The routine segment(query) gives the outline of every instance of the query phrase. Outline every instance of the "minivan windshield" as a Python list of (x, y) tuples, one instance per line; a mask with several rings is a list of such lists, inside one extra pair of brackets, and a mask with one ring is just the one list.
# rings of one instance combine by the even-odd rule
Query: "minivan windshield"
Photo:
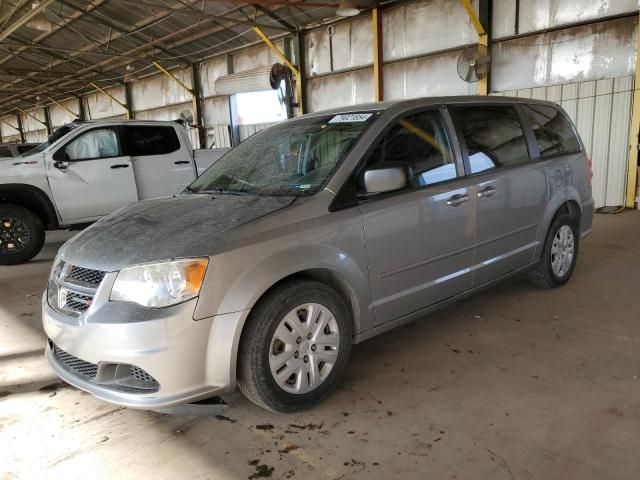
[(207, 170), (186, 189), (191, 193), (225, 192), (232, 193), (242, 193), (275, 196), (309, 196), (319, 191), (365, 130), (377, 116), (377, 112), (370, 111), (316, 116), (282, 123), (257, 133), (231, 150)]
[(72, 123), (73, 124), (66, 124), (56, 129), (53, 133), (48, 136), (48, 140), (21, 154), (22, 157), (30, 156), (39, 153), (43, 151), (51, 145), (52, 145), (72, 130), (78, 126)]

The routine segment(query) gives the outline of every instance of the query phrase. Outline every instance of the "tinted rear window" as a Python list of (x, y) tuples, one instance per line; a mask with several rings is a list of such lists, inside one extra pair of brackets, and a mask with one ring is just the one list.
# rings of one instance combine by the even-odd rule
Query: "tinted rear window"
[(577, 152), (581, 150), (579, 141), (571, 125), (564, 114), (559, 110), (550, 106), (531, 104), (533, 105), (522, 105), (529, 119), (538, 145), (539, 152), (542, 159), (551, 157), (557, 155)]
[(0, 157), (11, 157), (12, 155), (12, 154), (9, 148), (7, 147), (0, 147)]
[(529, 157), (524, 132), (514, 108), (510, 106), (471, 106), (467, 107), (455, 107), (451, 109), (453, 116), (467, 149), (470, 172), (475, 173), (502, 167), (512, 166), (529, 162)]
[(180, 148), (179, 140), (174, 129), (170, 127), (152, 126), (128, 126), (127, 130), (130, 148), (130, 156), (164, 155), (175, 151)]

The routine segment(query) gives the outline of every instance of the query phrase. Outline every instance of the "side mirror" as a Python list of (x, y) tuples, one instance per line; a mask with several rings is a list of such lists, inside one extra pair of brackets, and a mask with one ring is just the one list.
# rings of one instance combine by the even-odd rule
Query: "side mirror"
[(376, 194), (394, 191), (408, 187), (408, 177), (406, 169), (399, 167), (388, 168), (371, 170), (367, 170), (364, 175), (364, 186), (367, 194)]
[(60, 170), (66, 170), (68, 167), (68, 162), (64, 161), (55, 161), (53, 165), (56, 168)]

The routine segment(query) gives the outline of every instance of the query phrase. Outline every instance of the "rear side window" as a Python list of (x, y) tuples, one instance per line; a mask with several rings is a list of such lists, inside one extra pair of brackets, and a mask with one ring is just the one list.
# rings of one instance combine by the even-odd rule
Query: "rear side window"
[(557, 109), (549, 106), (532, 104), (533, 105), (522, 105), (531, 124), (538, 146), (541, 159), (552, 157), (556, 155), (578, 152), (580, 151), (580, 143), (571, 125), (565, 116)]
[(21, 145), (17, 147), (18, 153), (22, 154), (23, 153), (27, 152), (32, 149), (33, 149), (35, 145)]
[(456, 178), (456, 169), (449, 143), (440, 113), (436, 111), (426, 111), (404, 117), (396, 122), (380, 141), (371, 155), (367, 163), (367, 169), (374, 169), (399, 166), (406, 167), (407, 171), (411, 172), (413, 187), (423, 187)]
[(468, 107), (452, 107), (451, 111), (459, 132), (464, 140), (468, 155), (468, 167), (471, 173), (477, 173), (502, 167), (508, 167), (526, 163), (530, 161), (523, 129), (514, 108), (509, 106), (472, 106)]
[(127, 129), (130, 151), (130, 156), (139, 156), (162, 155), (174, 152), (180, 148), (179, 140), (174, 129), (170, 127), (154, 126), (128, 126)]
[(9, 148), (7, 147), (0, 147), (0, 157), (11, 157), (12, 155), (12, 154)]

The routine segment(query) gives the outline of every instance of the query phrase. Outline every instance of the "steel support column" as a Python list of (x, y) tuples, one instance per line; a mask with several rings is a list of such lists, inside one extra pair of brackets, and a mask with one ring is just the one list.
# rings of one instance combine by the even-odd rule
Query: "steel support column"
[(275, 54), (276, 54), (295, 76), (296, 80), (296, 95), (298, 114), (300, 115), (304, 114), (303, 100), (302, 77), (301, 71), (299, 67), (294, 66), (291, 62), (257, 25), (252, 28)]
[(199, 123), (199, 119), (197, 113), (198, 110), (196, 96), (194, 92), (194, 89), (190, 88), (180, 80), (177, 77), (167, 70), (160, 64), (156, 60), (151, 63), (160, 71), (168, 77), (177, 83), (182, 88), (191, 95), (193, 112), (196, 123), (195, 127), (198, 128), (200, 124)]
[(47, 132), (47, 135), (50, 135), (52, 132), (52, 127), (50, 117), (50, 113), (48, 105), (43, 107), (45, 119), (45, 124)]
[(382, 101), (384, 97), (383, 64), (383, 46), (382, 48), (383, 37), (381, 17), (380, 11), (378, 7), (372, 9), (372, 20), (373, 42), (373, 64), (374, 86), (374, 101)]
[(80, 118), (80, 114), (77, 114), (60, 102), (50, 97), (48, 97), (48, 100), (52, 102), (58, 106), (63, 109), (77, 118)]
[(198, 62), (191, 65), (192, 75), (192, 86), (193, 103), (195, 111), (194, 112), (194, 116), (196, 120), (199, 145), (199, 148), (207, 148), (206, 143), (206, 125), (204, 113), (204, 109), (202, 103), (202, 91), (200, 77), (199, 66)]
[(17, 125), (20, 137), (21, 143), (25, 143), (25, 136), (22, 121), (21, 116), (18, 112), (16, 115), (17, 123)]
[(309, 107), (307, 103), (306, 90), (306, 56), (303, 33), (298, 31), (294, 37), (294, 53), (300, 74), (298, 79), (296, 77), (296, 87), (298, 94), (298, 112), (305, 113), (309, 111)]
[[(239, 118), (237, 107), (236, 95), (230, 95), (229, 98), (230, 130), (230, 138), (231, 146), (234, 147), (240, 143)], [(233, 56), (231, 55), (226, 55), (227, 65), (227, 74), (234, 74)]]
[(87, 118), (86, 109), (84, 104), (84, 100), (82, 96), (78, 96), (77, 99), (78, 100), (79, 114), (78, 119), (82, 121), (87, 120)]
[(90, 85), (94, 87), (97, 90), (110, 98), (123, 108), (126, 112), (127, 116), (127, 120), (132, 118), (131, 112), (127, 105), (119, 100), (115, 97), (103, 89), (95, 83), (91, 81)]
[[(479, 11), (477, 14), (470, 0), (461, 0), (462, 3), (472, 23), (478, 34), (478, 44), (483, 45), (488, 48), (490, 41), (489, 29), (490, 21), (490, 0), (479, 0)], [(477, 95), (487, 95), (489, 92), (489, 74), (484, 78), (479, 80), (477, 86)]]
[(45, 109), (45, 121), (43, 121), (38, 118), (34, 115), (18, 107), (16, 107), (16, 109), (31, 118), (45, 127), (47, 131), (47, 133), (50, 133), (50, 127), (46, 120), (48, 114), (46, 111), (46, 106)]
[(125, 96), (125, 103), (127, 108), (128, 114), (129, 119), (135, 119), (135, 112), (133, 104), (131, 89), (130, 83), (125, 81), (123, 84)]
[[(629, 138), (628, 163), (627, 174), (626, 196), (625, 205), (629, 208), (634, 208), (636, 201), (639, 148), (640, 122), (640, 96), (639, 92), (640, 86), (640, 65), (637, 63), (640, 58), (640, 36), (637, 35), (636, 54), (636, 64), (635, 81), (632, 104), (632, 117)], [(637, 28), (640, 35), (640, 23)]]

